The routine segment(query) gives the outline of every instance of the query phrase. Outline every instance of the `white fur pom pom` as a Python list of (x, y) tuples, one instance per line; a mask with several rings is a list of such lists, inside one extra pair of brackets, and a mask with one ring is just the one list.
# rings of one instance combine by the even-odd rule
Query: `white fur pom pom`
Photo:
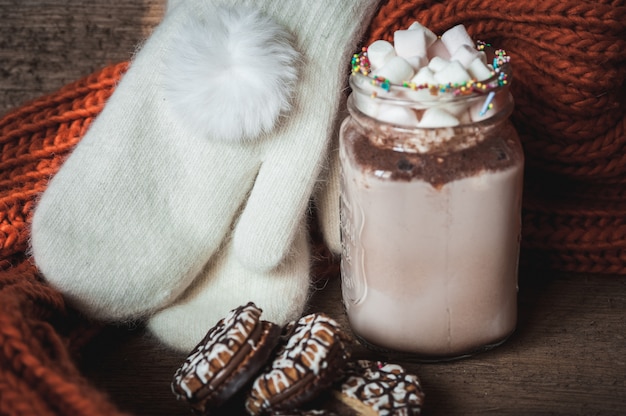
[(172, 43), (172, 50), (167, 56), (165, 80), (166, 98), (182, 122), (195, 133), (215, 140), (240, 142), (252, 140), (273, 128), (281, 114), (290, 109), (290, 102), (297, 78), (296, 61), (299, 55), (291, 45), (291, 36), (285, 29), (270, 18), (253, 9), (218, 7), (213, 14), (193, 17), (190, 21), (183, 24)]

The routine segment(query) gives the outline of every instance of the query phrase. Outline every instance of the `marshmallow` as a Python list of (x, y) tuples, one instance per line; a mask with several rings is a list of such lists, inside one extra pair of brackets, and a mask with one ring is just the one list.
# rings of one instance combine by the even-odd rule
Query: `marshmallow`
[(428, 47), (425, 33), (419, 30), (399, 30), (394, 33), (394, 46), (397, 55), (402, 57), (421, 56), (426, 56)]
[(409, 57), (404, 57), (405, 60), (410, 64), (414, 71), (417, 71), (423, 67), (427, 66), (428, 64), (428, 59), (424, 56), (411, 56)]
[(444, 59), (448, 59), (452, 56), (441, 39), (437, 39), (427, 50), (427, 58), (432, 59), (435, 57), (439, 57)]
[(444, 58), (438, 56), (434, 56), (430, 61), (428, 65), (428, 67), (431, 71), (436, 72), (441, 70), (450, 64), (450, 61)]
[(437, 82), (434, 76), (434, 72), (428, 67), (424, 67), (417, 71), (417, 74), (411, 79), (411, 83), (413, 83), (416, 85), (437, 85)]
[(365, 114), (373, 118), (377, 117), (379, 105), (377, 100), (372, 98), (372, 96), (380, 95), (385, 93), (385, 91), (373, 85), (369, 77), (359, 76), (353, 76), (351, 80), (354, 89), (356, 93), (352, 94), (350, 98), (354, 100), (355, 107)]
[(389, 42), (384, 40), (378, 40), (368, 46), (367, 52), (371, 70), (374, 70), (381, 67), (392, 58), (395, 54), (395, 49), (393, 45)]
[(408, 30), (418, 30), (423, 32), (425, 36), (426, 40), (426, 43), (427, 47), (428, 47), (434, 43), (437, 39), (438, 38), (436, 34), (426, 27), (418, 22), (413, 22), (408, 28)]
[(465, 28), (462, 24), (460, 24), (453, 27), (448, 30), (441, 36), (441, 40), (446, 47), (446, 48), (452, 56), (457, 50), (459, 48), (465, 45), (469, 46), (473, 48), (476, 47), (472, 39), (467, 32)]
[(395, 125), (407, 127), (417, 127), (419, 122), (415, 112), (409, 108), (386, 104), (382, 104), (379, 109), (377, 119)]
[[(419, 87), (420, 86), (428, 85), (431, 86), (436, 86), (437, 82), (434, 77), (434, 73), (427, 67), (422, 67), (411, 80), (410, 82)], [(430, 88), (421, 88), (414, 90), (409, 90), (405, 92), (406, 98), (419, 102), (429, 102), (435, 100), (436, 96), (432, 93)]]
[(466, 69), (475, 59), (480, 58), (482, 62), (486, 64), (486, 55), (484, 52), (476, 50), (474, 47), (467, 45), (462, 45), (451, 55), (450, 60), (458, 60)]
[(444, 107), (445, 111), (449, 113), (459, 120), (459, 124), (467, 124), (471, 123), (471, 116), (469, 111), (471, 104), (469, 104), (463, 100), (459, 101), (455, 101), (446, 103)]
[(459, 121), (459, 122), (461, 125), (470, 124), (472, 123), (472, 120), (471, 115), (469, 109), (466, 108), (466, 111), (463, 112), (456, 116)]
[(360, 94), (353, 94), (352, 97), (354, 98), (355, 102), (354, 102), (357, 109), (366, 115), (373, 118), (377, 118), (380, 106), (377, 101), (370, 96), (359, 93)]
[(430, 128), (453, 127), (459, 125), (459, 120), (451, 114), (444, 110), (436, 107), (432, 107), (425, 110), (419, 123), (418, 127), (425, 128)]
[(445, 104), (445, 111), (451, 114), (458, 119), (465, 118), (469, 118), (468, 110), (471, 104), (466, 103), (462, 100), (459, 102), (449, 102)]
[(382, 77), (395, 84), (400, 84), (411, 79), (414, 75), (414, 71), (410, 64), (404, 59), (400, 57), (394, 56), (383, 66), (375, 71), (374, 71), (372, 75)]
[(483, 62), (481, 58), (476, 58), (467, 66), (467, 70), (473, 79), (480, 81), (488, 79), (493, 75), (492, 69), (487, 65)]
[(461, 64), (457, 61), (451, 61), (450, 63), (438, 71), (435, 72), (434, 76), (438, 83), (442, 85), (451, 84), (453, 85), (458, 84), (464, 84), (472, 78), (469, 74)]
[(364, 95), (369, 95), (376, 94), (380, 93), (380, 88), (375, 85), (376, 84), (372, 82), (372, 78), (368, 76), (363, 76), (360, 75), (356, 76), (352, 76), (351, 81), (355, 90), (359, 91), (359, 95), (363, 94)]

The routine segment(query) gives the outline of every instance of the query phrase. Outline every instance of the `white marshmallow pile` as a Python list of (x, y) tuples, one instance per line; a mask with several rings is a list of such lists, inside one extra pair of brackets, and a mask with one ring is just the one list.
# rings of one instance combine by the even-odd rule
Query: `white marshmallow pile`
[(402, 98), (418, 102), (429, 103), (424, 109), (416, 111), (406, 106), (399, 106), (382, 103), (365, 103), (363, 99), (356, 103), (363, 112), (379, 120), (403, 126), (428, 128), (451, 127), (470, 122), (480, 121), (490, 116), (486, 108), (491, 109), (498, 106), (498, 99), (493, 100), (494, 94), (484, 95), (490, 101), (480, 100), (474, 104), (445, 102), (439, 99), (446, 96), (449, 100), (451, 91), (489, 79), (496, 73), (494, 66), (488, 63), (486, 53), (478, 49), (463, 25), (454, 26), (439, 37), (429, 29), (415, 21), (408, 29), (395, 31), (393, 43), (383, 40), (376, 40), (366, 49), (367, 69), (361, 72), (378, 82), (371, 83), (389, 92), (389, 84), (407, 87), (401, 89)]

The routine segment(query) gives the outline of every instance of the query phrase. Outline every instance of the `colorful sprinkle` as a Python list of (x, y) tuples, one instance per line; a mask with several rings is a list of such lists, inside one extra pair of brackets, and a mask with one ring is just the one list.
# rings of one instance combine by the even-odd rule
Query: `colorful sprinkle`
[(477, 50), (482, 51), (486, 48), (491, 46), (492, 45), (483, 41), (477, 41)]
[[(498, 49), (494, 51), (495, 56), (492, 62), (494, 70), (494, 75), (498, 74), (497, 79), (489, 84), (473, 79), (461, 84), (453, 84), (435, 85), (423, 84), (419, 85), (406, 81), (396, 86), (410, 89), (414, 91), (428, 89), (434, 97), (440, 93), (450, 93), (457, 96), (469, 95), (475, 93), (486, 93), (494, 89), (508, 84), (507, 74), (501, 71), (502, 66), (510, 62), (510, 56), (502, 49)], [(367, 48), (362, 48), (361, 52), (354, 54), (351, 61), (352, 73), (354, 74), (358, 73), (368, 76), (371, 71), (371, 65), (367, 53)], [(379, 87), (388, 92), (393, 85), (390, 81), (382, 77), (374, 76), (371, 81), (372, 85)], [(478, 40), (476, 49), (483, 52), (486, 48), (490, 48), (491, 44)]]
[(367, 76), (370, 72), (370, 67), (371, 65), (368, 57), (366, 48), (362, 48), (361, 53), (353, 55), (351, 62), (352, 70), (353, 73), (361, 73)]
[(495, 91), (490, 91), (486, 99), (484, 104), (479, 113), (480, 116), (484, 116), (489, 110), (493, 108), (493, 104), (492, 102), (495, 95)]

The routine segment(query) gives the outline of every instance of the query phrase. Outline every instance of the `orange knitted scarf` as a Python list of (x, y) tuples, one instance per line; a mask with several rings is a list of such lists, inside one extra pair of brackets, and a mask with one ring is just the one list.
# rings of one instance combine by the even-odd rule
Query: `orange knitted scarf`
[(485, 41), (505, 50), (511, 56), (514, 69), (512, 89), (516, 104), (513, 120), (521, 137), (526, 155), (526, 168), (522, 246), (522, 264), (529, 267), (548, 268), (577, 272), (625, 274), (626, 270), (626, 45), (626, 3), (622, 0), (521, 0), (388, 0), (383, 5), (371, 25), (366, 44), (378, 39), (392, 40), (394, 31), (418, 21), (439, 34), (457, 24), (464, 24), (474, 39)]
[(37, 100), (7, 115), (0, 120), (0, 393), (0, 415), (114, 415), (120, 414), (106, 396), (92, 387), (75, 366), (72, 356), (86, 341), (93, 332), (67, 308), (61, 295), (43, 282), (27, 255), (30, 217), (38, 194), (44, 190), (50, 177), (58, 170), (70, 149), (81, 139), (92, 120), (101, 110), (127, 65), (127, 63), (109, 67), (82, 80), (67, 86), (56, 93)]
[[(417, 20), (439, 33), (456, 24), (463, 23), (473, 37), (506, 49), (513, 60), (515, 75), (512, 89), (516, 102), (513, 120), (522, 138), (527, 158), (527, 174), (524, 201), (522, 258), (525, 265), (571, 271), (626, 274), (626, 153), (625, 118), (626, 104), (626, 6), (623, 0), (522, 0), (386, 0), (373, 21), (364, 44), (380, 38), (391, 39), (393, 32)], [(39, 415), (120, 415), (119, 411), (81, 375), (74, 363), (74, 355), (88, 340), (92, 331), (65, 304), (63, 298), (42, 281), (27, 255), (30, 217), (37, 196), (100, 111), (127, 66), (122, 64), (109, 67), (10, 113), (0, 120), (0, 317), (0, 415), (28, 414)]]

